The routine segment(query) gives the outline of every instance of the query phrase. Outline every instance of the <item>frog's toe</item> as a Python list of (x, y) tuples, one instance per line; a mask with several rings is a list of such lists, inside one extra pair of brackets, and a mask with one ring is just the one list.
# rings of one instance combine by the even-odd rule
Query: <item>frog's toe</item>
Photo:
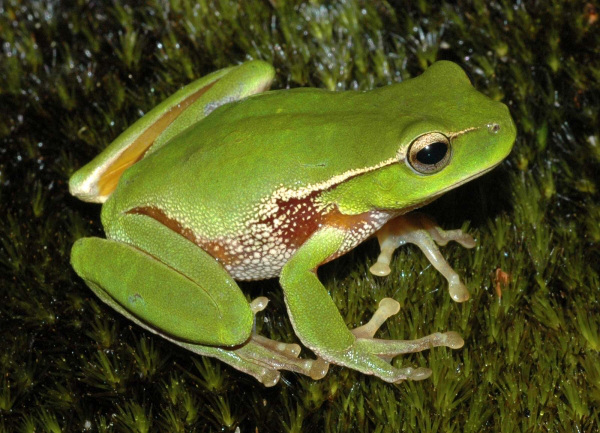
[(279, 371), (265, 368), (264, 370), (264, 374), (258, 377), (259, 381), (266, 387), (271, 387), (276, 385), (279, 381), (281, 375)]
[(466, 233), (462, 232), (462, 229), (461, 231), (462, 236), (461, 236), (454, 240), (466, 248), (473, 248), (476, 246), (476, 242), (474, 238), (470, 235)]
[(318, 357), (317, 359), (308, 361), (310, 364), (309, 375), (313, 380), (317, 380), (321, 379), (325, 377), (328, 371), (330, 363), (326, 361), (322, 358)]
[(392, 298), (383, 298), (380, 302), (378, 308), (373, 315), (369, 322), (352, 330), (352, 333), (358, 338), (372, 338), (378, 330), (388, 318), (398, 313), (400, 309), (400, 304)]
[(430, 229), (430, 233), (437, 244), (442, 246), (446, 244), (451, 241), (454, 241), (466, 248), (472, 248), (476, 246), (476, 242), (472, 236), (461, 229), (449, 230), (444, 230), (437, 226)]
[[(289, 344), (273, 340), (260, 336), (253, 331), (252, 340), (256, 343), (271, 351), (279, 353), (284, 356), (296, 358), (300, 355), (301, 347), (297, 344), (293, 343)], [(267, 306), (270, 300), (266, 297), (262, 296), (256, 298), (250, 302), (250, 308), (254, 316), (259, 312), (263, 311)]]
[(428, 368), (423, 367), (419, 367), (419, 368), (410, 369), (410, 368), (406, 370), (413, 370), (409, 372), (407, 374), (407, 379), (411, 380), (416, 381), (424, 380), (430, 377), (432, 373), (432, 370)]
[(269, 302), (269, 298), (262, 296), (256, 298), (250, 302), (250, 308), (253, 314), (255, 315), (259, 312), (263, 311), (267, 306)]
[(457, 274), (448, 272), (449, 293), (451, 297), (454, 301), (459, 303), (466, 302), (471, 297), (468, 290), (464, 283), (461, 282), (459, 277)]
[(308, 376), (315, 380), (320, 379), (326, 375), (329, 365), (324, 359), (305, 359), (299, 358), (300, 346), (296, 344), (290, 344), (278, 342), (259, 335), (253, 334), (248, 342), (233, 351), (218, 349), (218, 358), (227, 361), (236, 368), (253, 376), (266, 386), (273, 386), (278, 382), (281, 375), (280, 371), (287, 370)]
[(417, 381), (424, 380), (430, 377), (433, 371), (424, 367), (419, 367), (415, 368), (409, 367), (405, 367), (407, 368), (394, 369), (394, 375), (387, 378), (383, 377), (383, 380), (393, 383), (397, 383), (402, 382), (405, 380)]
[(328, 356), (329, 354), (320, 354), (331, 362), (351, 367), (368, 374), (373, 374), (390, 383), (395, 383), (405, 380), (423, 380), (429, 377), (432, 373), (430, 369), (421, 367), (416, 368), (408, 367), (399, 369), (394, 367), (390, 364), (395, 357), (401, 354), (418, 352), (439, 346), (444, 346), (454, 349), (462, 348), (464, 341), (457, 332), (436, 333), (414, 340), (388, 340), (374, 338), (374, 334), (389, 317), (398, 313), (400, 309), (400, 303), (390, 298), (384, 298), (368, 323), (351, 331), (356, 338), (350, 350), (342, 356)]
[(389, 383), (398, 383), (405, 380), (418, 381), (426, 379), (433, 373), (430, 369), (423, 367), (419, 367), (415, 368), (411, 367), (399, 368), (392, 367), (389, 363), (379, 359), (370, 363), (371, 367), (371, 371), (364, 371), (365, 373), (374, 375)]
[(367, 338), (360, 338), (356, 340), (355, 345), (360, 347), (368, 353), (375, 355), (384, 360), (389, 361), (395, 357), (402, 354), (420, 352), (434, 347), (445, 346), (454, 349), (460, 349), (464, 344), (463, 339), (455, 332), (441, 333), (437, 332), (421, 338), (413, 340), (391, 340)]
[(464, 345), (464, 341), (462, 337), (457, 333), (453, 331), (452, 331), (447, 332), (442, 334), (444, 340), (445, 340), (443, 345), (448, 347), (452, 349), (459, 349), (463, 347)]
[(375, 264), (370, 267), (370, 272), (374, 275), (382, 277), (389, 275), (391, 271), (390, 265), (395, 248), (393, 246), (392, 248), (382, 247), (379, 255)]
[(351, 331), (357, 339), (357, 344), (362, 346), (369, 352), (387, 361), (391, 361), (395, 356), (406, 353), (418, 352), (432, 347), (445, 346), (454, 349), (458, 349), (464, 346), (464, 341), (458, 333), (452, 331), (444, 333), (435, 333), (416, 340), (387, 340), (375, 339), (374, 335), (388, 318), (398, 313), (400, 309), (400, 304), (392, 298), (385, 298), (380, 301), (378, 308), (375, 312), (370, 320), (366, 324), (356, 328)]
[(301, 350), (301, 346), (297, 344), (293, 343), (287, 343), (281, 342), (267, 338), (257, 334), (253, 334), (252, 339), (253, 341), (258, 344), (269, 350), (279, 353), (284, 356), (289, 357), (297, 358), (300, 354)]

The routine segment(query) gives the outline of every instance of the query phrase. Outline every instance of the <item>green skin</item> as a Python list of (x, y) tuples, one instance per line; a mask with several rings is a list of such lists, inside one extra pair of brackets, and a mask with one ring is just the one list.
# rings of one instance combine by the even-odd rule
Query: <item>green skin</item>
[[(408, 217), (404, 214), (435, 199), (443, 193), (495, 167), (510, 153), (517, 132), (506, 106), (476, 91), (461, 68), (450, 62), (437, 62), (418, 78), (367, 92), (331, 92), (309, 88), (259, 93), (268, 87), (275, 72), (269, 64), (256, 61), (212, 73), (177, 92), (129, 128), (108, 149), (70, 178), (70, 192), (86, 201), (103, 202), (102, 221), (108, 239), (84, 238), (74, 244), (71, 260), (75, 270), (103, 301), (136, 323), (194, 352), (222, 360), (269, 386), (278, 382), (280, 369), (295, 371), (317, 379), (325, 375), (329, 363), (345, 366), (390, 382), (428, 377), (428, 369), (394, 368), (389, 361), (396, 355), (442, 345), (458, 349), (464, 343), (456, 333), (435, 334), (416, 341), (391, 341), (372, 338), (385, 319), (399, 310), (396, 301), (385, 299), (369, 324), (350, 331), (315, 273), (318, 266), (350, 250), (375, 233), (380, 239), (385, 275), (392, 250), (407, 242), (416, 243), (436, 260), (461, 289), (451, 296), (458, 301), (469, 299), (466, 289), (439, 255), (433, 241), (442, 245), (452, 239), (473, 247), (472, 238), (459, 231), (443, 232), (425, 217)], [(317, 355), (317, 359), (298, 358), (299, 345), (274, 342), (253, 333), (254, 314), (266, 307), (266, 297), (249, 303), (234, 280), (262, 279), (279, 276), (290, 318), (299, 340)], [(435, 166), (413, 163), (419, 149), (417, 141), (431, 138), (430, 142), (447, 141), (446, 159)], [(164, 116), (188, 101), (190, 106), (164, 123)], [(139, 148), (133, 157), (123, 158), (124, 152)], [(107, 178), (117, 187), (102, 187)], [(418, 242), (409, 236), (420, 235)]]

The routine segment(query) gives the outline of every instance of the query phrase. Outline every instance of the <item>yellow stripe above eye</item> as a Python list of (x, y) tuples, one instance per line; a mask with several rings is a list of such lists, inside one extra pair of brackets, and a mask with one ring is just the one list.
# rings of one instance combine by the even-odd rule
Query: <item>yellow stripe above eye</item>
[(470, 127), (463, 130), (448, 134), (448, 138), (451, 140), (457, 137), (468, 133), (472, 131), (474, 131), (480, 129), (479, 127)]

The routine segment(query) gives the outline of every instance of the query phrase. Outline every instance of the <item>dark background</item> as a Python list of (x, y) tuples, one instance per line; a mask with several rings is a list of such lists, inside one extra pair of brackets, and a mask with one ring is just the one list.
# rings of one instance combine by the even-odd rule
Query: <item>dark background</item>
[[(0, 432), (51, 432), (242, 431), (391, 431), (445, 432), (518, 431), (595, 432), (600, 428), (599, 201), (600, 134), (598, 125), (600, 69), (598, 8), (584, 1), (458, 2), (360, 1), (328, 2), (168, 0), (143, 2), (30, 1), (7, 0), (0, 5)], [(479, 90), (509, 105), (519, 131), (514, 151), (501, 168), (443, 197), (427, 209), (446, 228), (457, 228), (470, 221), (469, 230), (478, 240), (478, 248), (469, 251), (452, 244), (442, 252), (466, 280), (473, 299), (459, 306), (448, 298), (445, 283), (416, 248), (405, 247), (396, 254), (391, 276), (380, 280), (367, 273), (379, 250), (370, 242), (319, 271), (350, 328), (367, 321), (381, 298), (392, 295), (403, 306), (378, 335), (384, 338), (415, 338), (436, 331), (455, 330), (465, 337), (465, 348), (456, 351), (440, 348), (395, 360), (396, 365), (429, 366), (434, 372), (429, 380), (392, 385), (336, 366), (319, 382), (285, 372), (279, 385), (267, 389), (254, 380), (214, 360), (198, 357), (140, 329), (99, 302), (69, 267), (69, 248), (78, 237), (102, 234), (99, 206), (80, 202), (68, 195), (67, 179), (140, 116), (183, 85), (214, 70), (257, 57), (273, 63), (278, 72), (274, 88), (312, 86), (340, 90), (369, 89), (416, 76), (437, 58), (459, 62)], [(263, 293), (273, 300), (257, 323), (260, 333), (286, 341), (295, 341), (276, 280), (242, 285), (251, 298)], [(509, 275), (508, 282), (498, 281), (498, 268)]]

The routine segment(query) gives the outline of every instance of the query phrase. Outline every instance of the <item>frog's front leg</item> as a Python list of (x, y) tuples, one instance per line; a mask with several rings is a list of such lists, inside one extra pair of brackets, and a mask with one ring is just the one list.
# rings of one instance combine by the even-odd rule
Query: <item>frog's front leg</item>
[(453, 300), (457, 302), (463, 302), (469, 300), (469, 293), (466, 287), (461, 281), (459, 276), (450, 266), (440, 252), (436, 244), (443, 246), (450, 241), (455, 241), (467, 248), (475, 247), (475, 241), (471, 236), (459, 229), (446, 231), (442, 229), (429, 217), (421, 213), (410, 213), (396, 218), (384, 225), (377, 233), (381, 251), (377, 261), (369, 270), (375, 275), (386, 276), (391, 272), (389, 266), (393, 253), (398, 247), (408, 243), (412, 243), (418, 246), (432, 264), (447, 280), (449, 284), (449, 292)]
[(375, 375), (389, 382), (398, 382), (406, 379), (419, 380), (429, 376), (430, 370), (423, 368), (395, 368), (389, 362), (394, 356), (404, 353), (421, 351), (435, 346), (462, 347), (464, 341), (455, 333), (437, 333), (419, 340), (410, 341), (374, 339), (373, 335), (385, 320), (398, 311), (398, 305), (392, 300), (385, 300), (369, 323), (352, 331), (348, 329), (335, 305), (316, 275), (317, 267), (338, 251), (343, 243), (345, 234), (341, 229), (326, 227), (315, 234), (303, 245), (283, 268), (280, 281), (285, 293), (285, 300), (289, 315), (296, 333), (304, 344), (326, 361), (358, 370), (363, 373)]
[[(254, 315), (266, 307), (266, 298), (259, 298), (249, 303), (233, 279), (216, 260), (192, 242), (150, 217), (138, 214), (119, 214), (107, 226), (107, 232), (114, 239), (86, 238), (76, 241), (71, 254), (72, 266), (102, 301), (144, 328), (196, 353), (217, 358), (240, 370), (252, 375), (268, 387), (277, 383), (280, 375), (279, 370), (289, 370), (319, 378), (327, 372), (327, 366), (322, 361), (299, 358), (299, 345), (276, 342), (257, 335), (253, 332)], [(135, 247), (130, 243), (135, 238)]]

